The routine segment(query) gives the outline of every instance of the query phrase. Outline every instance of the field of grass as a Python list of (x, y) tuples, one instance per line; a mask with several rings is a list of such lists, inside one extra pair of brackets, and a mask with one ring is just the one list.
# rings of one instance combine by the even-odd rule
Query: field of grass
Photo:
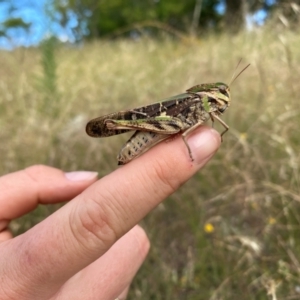
[[(176, 40), (164, 39), (156, 41), (145, 38), (138, 41), (100, 41), (78, 47), (58, 47), (53, 50), (49, 45), (42, 49), (18, 49), (12, 52), (0, 52), (0, 175), (24, 168), (33, 164), (46, 164), (69, 171), (82, 169), (98, 171), (101, 177), (116, 169), (116, 156), (127, 136), (117, 136), (102, 140), (89, 138), (85, 133), (85, 124), (90, 119), (107, 113), (151, 103), (182, 92), (198, 83), (221, 81), (228, 83), (239, 60), (243, 58), (242, 64), (251, 63), (251, 67), (241, 75), (231, 88), (232, 103), (223, 118), (230, 128), (217, 154), (204, 169), (146, 217), (142, 224), (149, 236), (152, 246), (148, 258), (132, 284), (129, 299), (155, 300), (182, 299), (194, 300), (249, 299), (300, 299), (300, 100), (300, 36), (288, 31), (274, 34), (258, 31), (233, 37), (213, 36), (197, 40)], [(17, 235), (40, 221), (55, 210), (57, 206), (44, 206), (27, 216), (13, 222), (11, 227)]]

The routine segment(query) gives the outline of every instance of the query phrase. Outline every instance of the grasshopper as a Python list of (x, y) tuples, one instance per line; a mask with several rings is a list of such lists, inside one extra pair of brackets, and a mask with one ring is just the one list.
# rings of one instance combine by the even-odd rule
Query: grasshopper
[(220, 117), (230, 105), (231, 100), (230, 91), (230, 86), (234, 81), (249, 65), (247, 65), (231, 82), (229, 85), (221, 82), (196, 85), (188, 89), (185, 93), (173, 96), (159, 102), (125, 111), (117, 112), (93, 119), (87, 123), (86, 128), (87, 134), (92, 137), (107, 137), (120, 134), (134, 130), (135, 132), (122, 148), (117, 158), (119, 165), (124, 165), (145, 152), (158, 143), (170, 137), (180, 133), (187, 148), (189, 156), (193, 162), (193, 156), (187, 140), (189, 134), (208, 120), (218, 120), (224, 128), (221, 137), (228, 131), (229, 127)]

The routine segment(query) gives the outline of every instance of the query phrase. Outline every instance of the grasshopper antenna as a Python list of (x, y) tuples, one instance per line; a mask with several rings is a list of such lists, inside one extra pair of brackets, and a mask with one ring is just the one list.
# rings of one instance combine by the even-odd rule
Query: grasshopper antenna
[(241, 58), (238, 63), (235, 69), (230, 82), (228, 86), (229, 88), (239, 76), (251, 65), (249, 64), (246, 66), (235, 76), (236, 71), (238, 68), (242, 60), (242, 58)]

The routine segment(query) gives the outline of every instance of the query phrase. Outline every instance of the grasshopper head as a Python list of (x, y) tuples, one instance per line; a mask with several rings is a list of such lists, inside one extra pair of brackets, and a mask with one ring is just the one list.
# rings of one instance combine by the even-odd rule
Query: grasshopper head
[[(217, 113), (222, 114), (230, 105), (231, 100), (230, 91), (230, 87), (233, 82), (251, 65), (249, 64), (239, 72), (237, 76), (233, 77), (229, 85), (221, 82), (202, 84), (196, 85), (187, 90), (188, 93), (197, 94), (204, 94), (206, 101), (206, 108), (205, 110), (209, 112), (213, 111)], [(240, 60), (237, 66), (238, 67), (241, 60)]]
[(224, 83), (220, 82), (215, 83), (215, 87), (214, 91), (210, 91), (215, 95), (215, 98), (217, 109), (219, 113), (223, 113), (230, 105), (231, 96), (230, 95), (230, 90), (229, 86)]
[(196, 85), (186, 91), (189, 93), (195, 93), (204, 94), (208, 97), (208, 101), (213, 108), (213, 110), (221, 114), (229, 107), (230, 103), (230, 90), (228, 85), (224, 83), (220, 82), (216, 82), (218, 83), (211, 83)]

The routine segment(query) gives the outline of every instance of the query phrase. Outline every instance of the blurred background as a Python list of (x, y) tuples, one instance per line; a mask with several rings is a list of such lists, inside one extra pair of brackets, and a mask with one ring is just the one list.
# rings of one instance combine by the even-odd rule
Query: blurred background
[[(243, 58), (241, 68), (248, 63), (252, 64), (231, 86), (232, 103), (222, 118), (230, 127), (217, 154), (206, 167), (146, 217), (141, 224), (145, 228), (152, 245), (148, 258), (136, 277), (130, 290), (129, 299), (212, 299), (300, 299), (300, 180), (299, 176), (300, 116), (299, 96), (300, 92), (300, 1), (276, 0), (186, 0), (177, 1), (165, 0), (129, 1), (113, 0), (9, 1), (1, 0), (0, 6), (0, 176), (36, 164), (45, 164), (65, 170), (96, 170), (102, 177), (117, 168), (116, 155), (129, 136), (122, 135), (104, 139), (92, 139), (85, 134), (85, 124), (90, 119), (109, 113), (148, 104), (182, 92), (196, 84), (221, 81), (229, 83), (238, 61)], [(15, 234), (20, 234), (45, 218), (60, 206), (39, 206), (33, 213), (12, 222), (11, 227)]]

